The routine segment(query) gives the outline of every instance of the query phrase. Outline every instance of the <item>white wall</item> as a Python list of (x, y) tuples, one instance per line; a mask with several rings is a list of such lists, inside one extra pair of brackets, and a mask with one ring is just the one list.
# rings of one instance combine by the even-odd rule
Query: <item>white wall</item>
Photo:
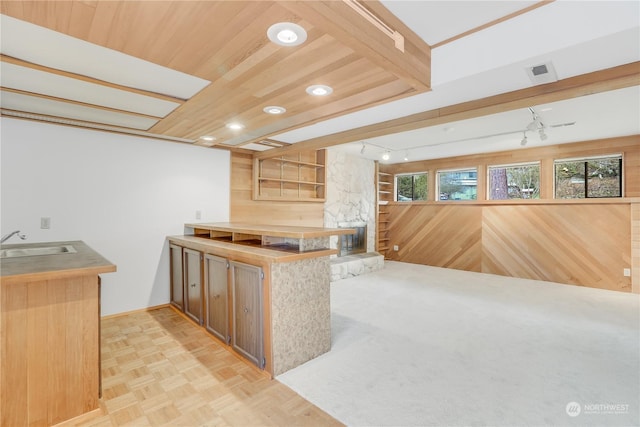
[[(0, 121), (1, 206), (0, 229), (2, 234), (19, 229), (28, 235), (27, 242), (82, 240), (116, 265), (118, 272), (102, 275), (102, 314), (106, 315), (169, 303), (169, 276), (167, 235), (183, 234), (185, 222), (229, 221), (230, 155), (227, 151), (156, 140), (6, 118)], [(51, 217), (51, 229), (40, 230), (40, 217)], [(201, 220), (195, 220), (196, 210), (203, 212)], [(22, 242), (14, 237), (5, 244)]]

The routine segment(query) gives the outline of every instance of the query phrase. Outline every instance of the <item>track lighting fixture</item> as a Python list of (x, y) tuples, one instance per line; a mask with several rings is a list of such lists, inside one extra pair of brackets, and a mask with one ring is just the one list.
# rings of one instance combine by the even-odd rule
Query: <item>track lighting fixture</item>
[(539, 136), (541, 141), (544, 141), (548, 138), (543, 128), (542, 128), (540, 129), (539, 130)]
[(385, 161), (390, 159), (390, 153), (389, 151), (385, 151), (382, 155), (382, 159), (385, 160)]
[(405, 152), (404, 161), (408, 161), (409, 159), (409, 154), (408, 150), (406, 151)]
[(360, 154), (363, 155), (365, 151), (366, 147), (364, 140), (362, 143), (362, 147), (360, 151)]
[(523, 137), (520, 143), (521, 146), (525, 146), (527, 144), (528, 140), (526, 135), (526, 131), (524, 132), (523, 133)]
[[(533, 109), (532, 106), (528, 108), (532, 116), (532, 122), (527, 125), (526, 130), (531, 132), (538, 131), (539, 136), (541, 141), (545, 141), (548, 137), (545, 131), (546, 126), (541, 119)], [(520, 145), (525, 145), (524, 143)]]

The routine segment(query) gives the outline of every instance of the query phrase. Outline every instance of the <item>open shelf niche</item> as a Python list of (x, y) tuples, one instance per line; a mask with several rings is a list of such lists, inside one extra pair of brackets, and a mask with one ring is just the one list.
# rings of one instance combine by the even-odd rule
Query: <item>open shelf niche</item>
[(263, 159), (255, 159), (253, 167), (254, 184), (253, 189), (253, 200), (286, 201), (301, 201), (324, 202), (326, 181), (325, 166), (325, 150), (318, 150), (301, 152)]
[(393, 175), (380, 171), (378, 162), (376, 165), (376, 177), (378, 192), (377, 215), (377, 251), (388, 259), (388, 254), (390, 241), (389, 230), (389, 220), (388, 203), (393, 200)]

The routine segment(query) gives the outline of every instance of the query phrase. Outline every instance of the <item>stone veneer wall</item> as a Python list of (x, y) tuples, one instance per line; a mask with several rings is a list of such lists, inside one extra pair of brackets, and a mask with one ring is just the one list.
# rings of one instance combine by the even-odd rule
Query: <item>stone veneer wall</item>
[[(337, 149), (328, 149), (326, 156), (326, 189), (324, 209), (324, 227), (337, 228), (339, 223), (350, 222), (367, 222), (367, 252), (375, 251), (376, 222), (375, 217), (376, 213), (375, 206), (376, 201), (375, 176), (375, 163), (370, 160), (347, 154)], [(337, 248), (338, 236), (331, 236), (330, 248)]]
[(323, 257), (284, 263), (275, 263), (271, 265), (272, 343), (274, 376), (281, 374), (330, 350), (331, 340), (330, 283), (329, 284), (330, 270), (329, 257)]

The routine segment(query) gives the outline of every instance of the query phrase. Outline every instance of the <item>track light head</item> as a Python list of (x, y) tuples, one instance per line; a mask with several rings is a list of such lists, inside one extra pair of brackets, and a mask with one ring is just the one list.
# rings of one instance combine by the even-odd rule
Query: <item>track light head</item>
[(385, 160), (385, 161), (390, 159), (390, 153), (389, 151), (385, 151), (382, 155), (382, 159)]
[(527, 144), (528, 140), (526, 134), (526, 132), (524, 132), (523, 135), (523, 137), (520, 143), (521, 146), (525, 146)]
[(539, 130), (539, 136), (541, 141), (545, 141), (548, 137), (543, 128), (542, 128), (540, 129)]
[(366, 147), (364, 140), (362, 143), (362, 147), (360, 151), (360, 154), (363, 155), (365, 151)]

